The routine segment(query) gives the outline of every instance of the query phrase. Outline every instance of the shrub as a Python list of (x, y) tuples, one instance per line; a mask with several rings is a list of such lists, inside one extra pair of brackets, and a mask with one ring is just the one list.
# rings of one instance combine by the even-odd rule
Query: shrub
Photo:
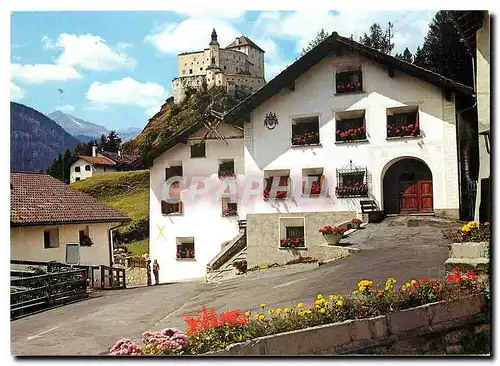
[(189, 348), (189, 340), (185, 333), (175, 328), (170, 328), (155, 332), (146, 332), (142, 334), (143, 347), (141, 347), (131, 340), (129, 339), (120, 339), (110, 350), (111, 355), (115, 355), (119, 356), (124, 355), (177, 355), (184, 354)]
[(471, 221), (463, 226), (459, 231), (461, 238), (462, 242), (479, 242), (490, 241), (490, 226), (489, 222), (487, 222), (480, 224), (474, 221)]

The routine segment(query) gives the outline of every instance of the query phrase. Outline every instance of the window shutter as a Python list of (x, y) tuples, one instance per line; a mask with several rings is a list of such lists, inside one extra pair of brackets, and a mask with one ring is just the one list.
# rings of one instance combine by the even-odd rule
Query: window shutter
[(167, 180), (172, 177), (172, 172), (171, 168), (165, 168), (165, 180)]
[(161, 203), (161, 213), (165, 215), (166, 214), (168, 214), (168, 206), (167, 202), (162, 200)]
[(323, 187), (324, 181), (324, 175), (320, 175), (319, 180), (320, 187), (324, 188)]
[(419, 111), (417, 108), (416, 115), (416, 123), (419, 124)]
[(230, 198), (228, 197), (222, 197), (221, 199), (222, 213), (223, 213), (227, 212), (229, 208), (228, 205)]
[(267, 190), (271, 190), (272, 185), (273, 177), (270, 177), (265, 179), (266, 181), (266, 188)]

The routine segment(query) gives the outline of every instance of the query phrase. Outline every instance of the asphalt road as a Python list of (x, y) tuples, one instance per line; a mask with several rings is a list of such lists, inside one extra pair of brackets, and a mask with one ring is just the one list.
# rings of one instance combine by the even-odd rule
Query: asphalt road
[(17, 355), (106, 355), (111, 347), (120, 338), (140, 339), (142, 332), (170, 327), (185, 329), (185, 324), (180, 315), (194, 311), (205, 305), (219, 311), (237, 308), (247, 310), (257, 310), (261, 301), (272, 307), (294, 306), (299, 302), (312, 303), (317, 293), (332, 294), (349, 294), (360, 279), (370, 279), (382, 285), (389, 276), (394, 276), (400, 284), (414, 278), (442, 276), (444, 269), (444, 262), (448, 256), (447, 242), (443, 237), (441, 230), (460, 227), (459, 223), (428, 217), (391, 217), (378, 224), (371, 224), (348, 238), (349, 244), (361, 250), (346, 258), (321, 266), (314, 264), (304, 264), (281, 268), (275, 268), (245, 275), (219, 284), (183, 283), (105, 292), (84, 301), (53, 309), (11, 322), (11, 354)]

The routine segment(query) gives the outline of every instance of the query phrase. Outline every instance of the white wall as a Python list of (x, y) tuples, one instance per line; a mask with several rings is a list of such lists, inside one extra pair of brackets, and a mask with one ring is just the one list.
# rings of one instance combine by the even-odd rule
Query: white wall
[[(150, 259), (158, 259), (160, 266), (160, 282), (166, 282), (206, 276), (206, 264), (220, 252), (222, 243), (231, 240), (238, 234), (237, 217), (221, 217), (221, 202), (215, 199), (215, 193), (193, 200), (187, 196), (187, 189), (180, 194), (184, 207), (182, 216), (162, 215), (161, 210), (161, 193), (165, 178), (165, 167), (182, 164), (183, 170), (183, 177), (189, 181), (194, 176), (210, 177), (210, 182), (215, 184), (219, 182), (218, 173), (219, 159), (235, 159), (235, 174), (244, 174), (243, 151), (243, 139), (227, 140), (228, 146), (221, 140), (206, 140), (206, 158), (190, 158), (190, 145), (179, 144), (154, 160), (150, 177)], [(195, 253), (196, 260), (176, 260), (176, 237), (194, 237)], [(218, 130), (225, 136), (242, 136), (242, 132), (230, 126), (220, 126)], [(202, 136), (206, 133), (204, 128), (192, 136)]]
[[(117, 171), (117, 169), (111, 166), (95, 166), (88, 162), (82, 159), (80, 159), (70, 166), (70, 183), (74, 183), (78, 177), (83, 180), (96, 175), (108, 173)], [(91, 169), (90, 171), (86, 171), (85, 168), (86, 165), (90, 165)], [(75, 172), (75, 167), (80, 165), (80, 172)]]
[[(402, 157), (414, 157), (423, 160), (429, 167), (433, 176), (434, 209), (458, 209), (458, 177), (456, 155), (454, 103), (445, 101), (439, 88), (397, 71), (393, 78), (389, 78), (386, 69), (373, 61), (346, 54), (343, 58), (331, 56), (323, 60), (295, 81), (295, 91), (283, 90), (252, 112), (252, 122), (245, 125), (245, 171), (247, 175), (263, 175), (263, 170), (290, 169), (293, 182), (301, 182), (301, 168), (323, 167), (331, 193), (330, 197), (318, 198), (302, 198), (296, 194), (293, 202), (276, 204), (258, 199), (249, 204), (245, 211), (258, 213), (345, 210), (359, 210), (358, 199), (340, 199), (335, 197), (336, 169), (345, 167), (351, 159), (353, 164), (367, 168), (371, 177), (370, 194), (382, 207), (382, 177), (389, 165)], [(420, 127), (423, 138), (419, 139), (386, 140), (386, 108), (403, 105), (418, 105), (420, 110)], [(368, 143), (335, 144), (335, 111), (365, 109)], [(364, 93), (334, 96), (334, 64), (353, 60), (363, 62)], [(312, 148), (304, 147), (291, 147), (291, 119), (308, 115), (320, 115), (320, 138), (321, 146)], [(268, 130), (263, 123), (267, 112), (277, 113), (279, 125), (273, 130)]]
[[(70, 225), (11, 227), (11, 259), (21, 260), (42, 261), (56, 261), (65, 263), (66, 257), (66, 244), (75, 244), (79, 243), (79, 230), (84, 230), (87, 224), (72, 224)], [(88, 224), (89, 230), (89, 236), (93, 241), (93, 245), (89, 247), (80, 247), (80, 264), (87, 265), (109, 265), (110, 261), (109, 256), (108, 229), (113, 225), (105, 223), (98, 224)], [(52, 228), (59, 228), (59, 247), (44, 249), (44, 231)]]

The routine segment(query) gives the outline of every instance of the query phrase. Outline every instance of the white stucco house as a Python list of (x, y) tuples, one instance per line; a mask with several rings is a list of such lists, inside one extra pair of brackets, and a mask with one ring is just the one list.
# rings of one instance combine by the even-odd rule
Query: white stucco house
[(78, 155), (78, 160), (73, 163), (70, 168), (70, 183), (86, 179), (96, 175), (113, 172), (124, 170), (135, 170), (140, 169), (140, 160), (138, 156), (133, 155), (123, 154), (119, 151), (117, 153), (98, 150), (97, 146), (92, 146), (92, 156)]
[[(238, 220), (246, 220), (246, 240), (248, 267), (271, 262), (284, 263), (299, 256), (328, 258), (330, 250), (319, 231), (322, 226), (339, 224), (360, 215), (360, 200), (371, 200), (388, 215), (426, 214), (458, 218), (459, 206), (455, 94), (472, 94), (471, 88), (372, 49), (334, 33), (220, 118), (215, 116), (210, 126), (217, 126), (218, 133), (202, 124), (197, 132), (187, 137), (187, 144), (178, 143), (155, 158), (151, 168), (150, 223), (150, 256), (161, 263), (160, 282), (166, 282), (205, 276), (207, 264), (221, 251), (221, 246), (239, 234)], [(183, 177), (179, 186), (169, 184), (174, 176)], [(291, 248), (289, 242), (299, 237), (300, 246)], [(179, 197), (179, 203), (169, 203), (166, 197)]]
[(111, 240), (112, 230), (131, 220), (123, 214), (97, 201), (91, 196), (72, 188), (55, 178), (45, 174), (13, 172), (11, 176), (11, 212), (10, 216), (11, 252), (11, 259), (16, 260), (46, 262), (53, 261), (72, 264), (112, 266), (112, 251)]

